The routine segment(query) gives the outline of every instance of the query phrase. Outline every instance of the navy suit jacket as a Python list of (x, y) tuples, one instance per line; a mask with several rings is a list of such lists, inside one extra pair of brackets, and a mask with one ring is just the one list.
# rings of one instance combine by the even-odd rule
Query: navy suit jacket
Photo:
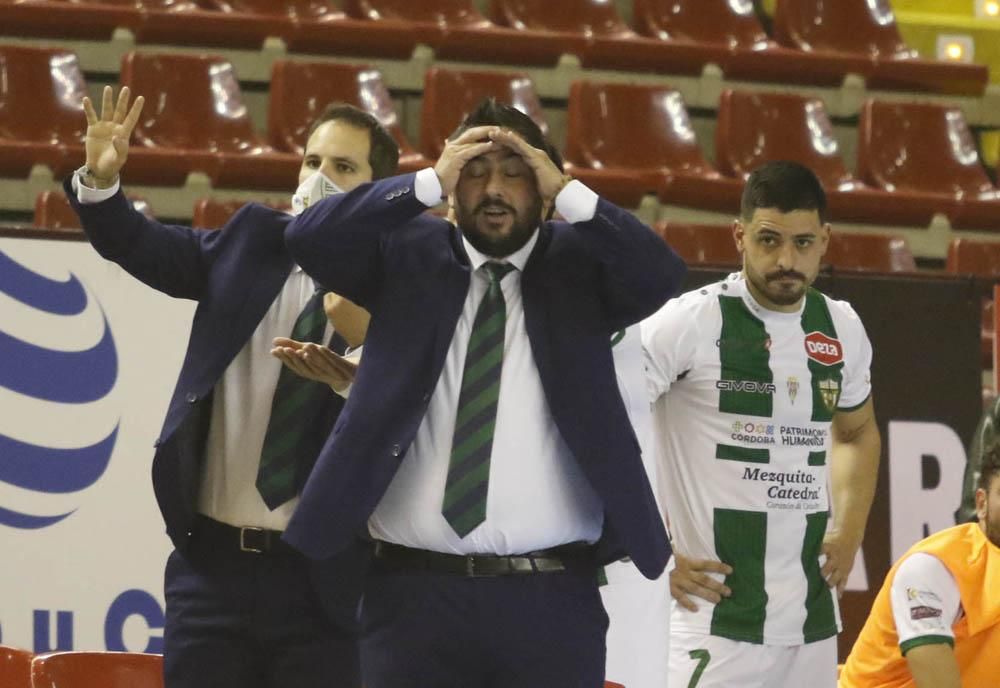
[[(346, 546), (365, 525), (397, 470), (423, 418), (443, 365), (470, 283), (470, 266), (459, 232), (447, 222), (429, 214), (415, 195), (412, 173), (364, 185), (349, 193), (327, 198), (295, 219), (286, 230), (286, 242), (297, 263), (323, 284), (369, 310), (372, 315), (363, 359), (348, 401), (305, 486), (299, 506), (286, 531), (285, 539), (312, 557), (324, 558)], [(593, 220), (572, 225), (565, 222), (545, 222), (521, 278), (526, 328), (545, 394), (558, 429), (604, 506), (605, 526), (599, 550), (604, 562), (628, 555), (646, 576), (656, 577), (670, 556), (669, 542), (641, 461), (640, 450), (617, 387), (610, 345), (610, 334), (648, 316), (680, 289), (685, 265), (654, 232), (627, 212), (601, 199)]]
[[(283, 232), (291, 216), (255, 203), (241, 208), (221, 230), (206, 231), (158, 223), (135, 211), (121, 192), (101, 203), (80, 205), (68, 179), (64, 183), (65, 192), (80, 218), (84, 230), (98, 254), (116, 263), (144, 283), (171, 296), (199, 301), (184, 361), (158, 440), (152, 468), (154, 490), (170, 537), (178, 549), (185, 552), (195, 516), (214, 387), (232, 360), (248, 341), (283, 286), (294, 264), (285, 247)], [(344, 402), (331, 390), (320, 407), (308, 438), (311, 442), (297, 478), (301, 487)]]

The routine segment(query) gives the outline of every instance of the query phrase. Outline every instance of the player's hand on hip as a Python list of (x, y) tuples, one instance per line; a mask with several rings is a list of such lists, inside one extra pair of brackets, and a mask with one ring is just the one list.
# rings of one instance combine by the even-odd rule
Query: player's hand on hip
[(821, 548), (821, 574), (829, 587), (836, 589), (838, 597), (842, 595), (849, 575), (853, 567), (857, 551), (860, 546), (860, 542), (855, 542), (836, 530), (831, 530), (825, 535)]
[(86, 164), (97, 183), (103, 186), (112, 186), (127, 158), (130, 138), (139, 118), (145, 99), (140, 95), (129, 108), (130, 91), (128, 87), (123, 87), (119, 94), (117, 104), (113, 104), (113, 93), (110, 85), (103, 88), (101, 112), (98, 116), (90, 99), (84, 96), (83, 107), (88, 123), (85, 138)]
[(697, 597), (716, 604), (724, 598), (731, 596), (731, 590), (722, 582), (709, 574), (713, 573), (727, 575), (732, 574), (732, 567), (720, 561), (689, 558), (674, 551), (675, 567), (669, 574), (671, 596), (685, 609), (694, 612), (699, 609), (691, 597)]
[(468, 129), (455, 139), (447, 142), (434, 168), (439, 180), (442, 190), (442, 197), (446, 197), (454, 191), (463, 168), (471, 160), (492, 150), (496, 150), (497, 146), (490, 137), (491, 132), (499, 131), (497, 127), (491, 126), (480, 126)]
[(538, 190), (541, 197), (547, 203), (553, 201), (556, 196), (571, 179), (569, 175), (564, 174), (551, 159), (546, 151), (533, 147), (518, 134), (508, 129), (496, 128), (491, 135), (492, 140), (513, 150), (522, 157), (535, 174)]

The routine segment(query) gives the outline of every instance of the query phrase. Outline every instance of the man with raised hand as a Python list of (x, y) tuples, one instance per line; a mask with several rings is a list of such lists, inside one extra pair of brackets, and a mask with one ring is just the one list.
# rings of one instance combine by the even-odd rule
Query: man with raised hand
[[(158, 223), (133, 210), (121, 191), (119, 174), (126, 162), (130, 136), (144, 104), (140, 96), (129, 109), (129, 90), (123, 88), (114, 106), (110, 87), (105, 89), (100, 117), (86, 98), (86, 164), (63, 184), (94, 249), (148, 285), (169, 295), (198, 301), (185, 360), (158, 439), (152, 468), (154, 489), (174, 549), (165, 571), (164, 671), (166, 688), (278, 688), (286, 686), (361, 686), (355, 613), (370, 548), (359, 541), (348, 542), (338, 556), (312, 562), (279, 539), (298, 503), (298, 494), (344, 402), (327, 385), (300, 379), (271, 355), (319, 366), (337, 378), (338, 358), (318, 343), (338, 341), (323, 311), (324, 290), (296, 265), (285, 247), (284, 231), (292, 216), (255, 203), (243, 207), (221, 230), (203, 231)], [(345, 104), (330, 107), (311, 129), (292, 206), (300, 210), (328, 196), (395, 171), (399, 148), (372, 116)], [(350, 367), (343, 367), (336, 382), (341, 387), (350, 381)]]

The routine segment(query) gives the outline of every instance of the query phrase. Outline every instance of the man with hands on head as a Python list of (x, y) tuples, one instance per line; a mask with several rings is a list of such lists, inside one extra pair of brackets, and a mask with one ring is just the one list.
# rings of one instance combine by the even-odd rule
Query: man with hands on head
[[(375, 539), (375, 557), (362, 604), (362, 665), (367, 687), (602, 686), (607, 622), (597, 588), (597, 565), (629, 555), (646, 576), (656, 577), (670, 556), (668, 542), (617, 385), (611, 355), (611, 335), (655, 310), (679, 287), (684, 264), (650, 228), (562, 173), (559, 155), (528, 116), (489, 98), (467, 117), (450, 139), (435, 167), (367, 185), (312, 206), (289, 226), (286, 241), (292, 254), (310, 274), (372, 314), (363, 357), (347, 403), (309, 480), (284, 538), (313, 557), (329, 557), (364, 530)], [(424, 211), (448, 198), (457, 226)], [(554, 207), (566, 221), (545, 221)]]
[[(328, 386), (300, 379), (273, 357), (311, 369), (319, 366), (341, 387), (350, 382), (351, 370), (319, 343), (331, 341), (344, 346), (323, 313), (324, 290), (299, 268), (285, 248), (284, 231), (292, 216), (254, 203), (241, 208), (221, 230), (203, 231), (158, 223), (133, 210), (120, 190), (119, 174), (127, 159), (130, 136), (144, 104), (140, 96), (130, 108), (128, 88), (122, 90), (115, 105), (110, 87), (105, 89), (100, 117), (86, 98), (86, 164), (63, 185), (95, 250), (148, 285), (172, 296), (198, 300), (185, 360), (158, 440), (152, 468), (154, 489), (174, 549), (165, 571), (164, 675), (166, 688), (275, 688), (293, 685), (361, 686), (355, 615), (370, 547), (349, 542), (337, 556), (312, 562), (279, 539), (296, 507), (300, 489), (344, 402)], [(331, 105), (310, 131), (293, 206), (298, 210), (395, 170), (399, 150), (389, 134), (369, 115), (347, 105)], [(351, 328), (356, 312), (343, 319)]]
[(824, 191), (812, 171), (792, 162), (769, 162), (752, 172), (744, 189), (740, 217), (733, 224), (734, 241), (743, 257), (743, 270), (717, 283), (683, 294), (642, 323), (658, 465), (665, 475), (665, 505), (677, 563), (669, 579), (675, 602), (670, 622), (669, 684), (702, 688), (737, 685), (764, 688), (836, 685), (838, 601), (860, 546), (875, 487), (881, 442), (873, 411), (869, 370), (873, 352), (860, 319), (847, 302), (833, 300), (812, 288), (830, 237)]

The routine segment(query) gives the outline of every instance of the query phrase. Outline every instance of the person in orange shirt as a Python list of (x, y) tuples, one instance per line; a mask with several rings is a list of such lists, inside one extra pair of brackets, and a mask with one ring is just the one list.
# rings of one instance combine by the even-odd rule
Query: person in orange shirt
[(975, 496), (977, 522), (958, 525), (939, 532), (914, 545), (891, 569), (873, 605), (872, 611), (842, 671), (837, 688), (986, 688), (1000, 684), (1000, 442), (985, 450)]

